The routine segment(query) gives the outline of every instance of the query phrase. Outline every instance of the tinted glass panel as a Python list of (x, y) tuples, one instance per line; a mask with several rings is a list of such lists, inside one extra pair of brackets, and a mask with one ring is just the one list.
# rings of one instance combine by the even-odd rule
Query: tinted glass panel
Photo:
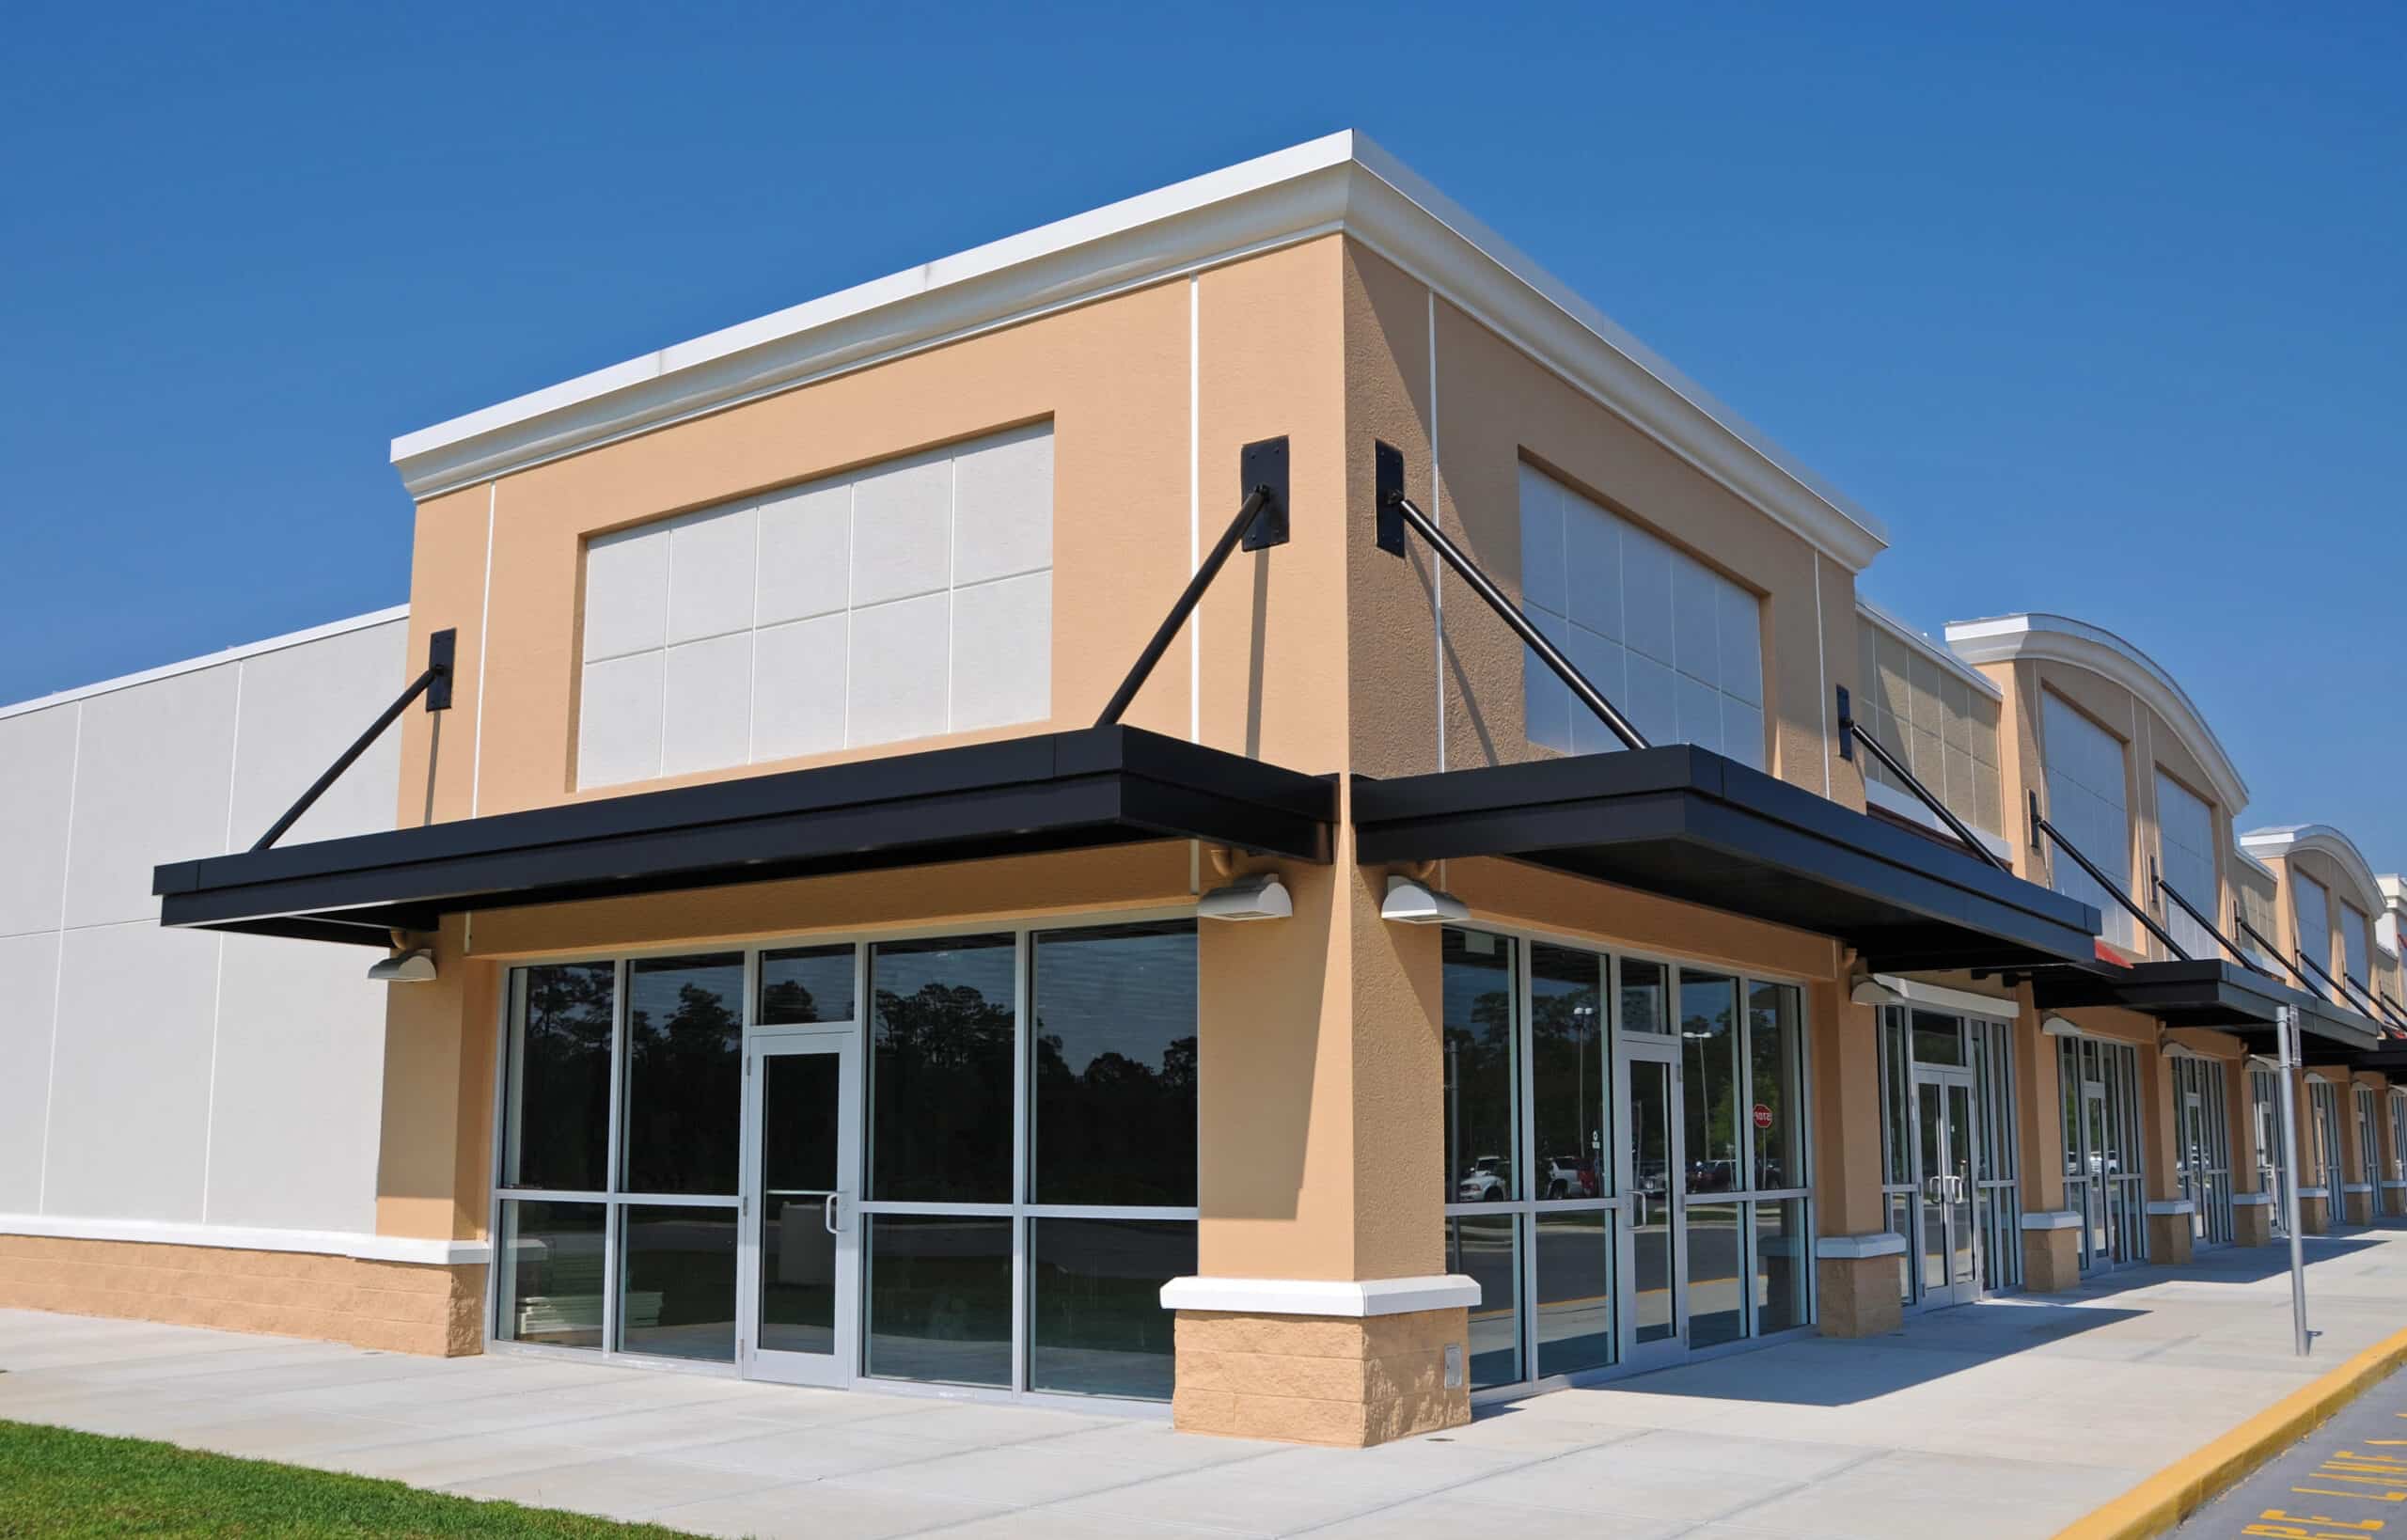
[(841, 1057), (833, 1052), (772, 1054), (763, 1060), (762, 1138), (762, 1187), (765, 1192), (825, 1193), (837, 1188), (841, 1073)]
[(1109, 927), (1043, 934), (1031, 940), (1035, 1107), (1035, 1202), (1185, 1206), (1196, 1202), (1196, 938), (1194, 921)]
[(1481, 1301), (1470, 1309), (1469, 1383), (1472, 1390), (1515, 1383), (1521, 1379), (1518, 1312), (1518, 1287), (1513, 1216), (1448, 1219), (1448, 1271), (1470, 1277), (1481, 1286)]
[(1567, 1375), (1612, 1364), (1615, 1357), (1613, 1316), (1614, 1281), (1609, 1214), (1600, 1211), (1572, 1212), (1552, 1211), (1535, 1216), (1536, 1316), (1534, 1329), (1538, 1375)]
[(1966, 1061), (1959, 1018), (1917, 1011), (1912, 1014), (1912, 1048), (1914, 1060), (1921, 1064), (1962, 1065)]
[(1801, 1326), (1805, 1319), (1806, 1265), (1812, 1249), (1805, 1235), (1802, 1201), (1754, 1204), (1756, 1231), (1754, 1281), (1757, 1336)]
[(606, 1189), (610, 1058), (614, 1018), (613, 966), (607, 963), (519, 969), (523, 996), (518, 1035), (511, 1056), (512, 1096), (505, 1185), (594, 1192)]
[(1740, 1205), (1725, 1204), (1693, 1204), (1687, 1209), (1685, 1230), (1688, 1250), (1689, 1345), (1695, 1349), (1738, 1339), (1743, 1334)]
[(1680, 1029), (1683, 1040), (1686, 1191), (1692, 1194), (1732, 1191), (1742, 1184), (1738, 1165), (1737, 1090), (1737, 982), (1729, 977), (1683, 972), (1680, 986)]
[(1801, 1045), (1799, 1035), (1800, 994), (1792, 985), (1756, 984), (1749, 990), (1751, 1102), (1748, 1120), (1754, 1164), (1753, 1186), (1760, 1191), (1805, 1186), (1802, 1135), (1804, 1107), (1796, 1083)]
[(741, 1111), (743, 961), (739, 953), (702, 957), (649, 958), (630, 962), (626, 1124), (623, 1144), (626, 1192), (733, 1196), (737, 1189)]
[(849, 945), (765, 951), (761, 957), (759, 1023), (765, 1026), (850, 1022), (855, 1016), (855, 949)]
[(835, 1351), (836, 1293), (835, 1289), (836, 1236), (827, 1229), (825, 1198), (783, 1196), (772, 1193), (762, 1198), (763, 1220), (759, 1259), (761, 1295), (759, 1345), (763, 1350), (828, 1354)]
[(1001, 935), (880, 944), (871, 951), (871, 994), (873, 1014), (871, 1196), (884, 1201), (1010, 1202), (1013, 1161), (1015, 938)]
[(1601, 1016), (1605, 959), (1594, 953), (1537, 944), (1531, 947), (1532, 1036), (1537, 1197), (1557, 1200), (1594, 1198), (1611, 1193), (1608, 1129), (1610, 1072)]
[(506, 1201), (501, 1205), (502, 1270), (499, 1284), (497, 1336), (507, 1340), (598, 1349), (602, 1344), (606, 1247), (604, 1204)]
[(879, 1215), (869, 1218), (867, 1370), (871, 1375), (1008, 1388), (1012, 1373), (1011, 1219)]
[(1619, 1030), (1659, 1034), (1670, 1031), (1670, 1013), (1667, 1007), (1667, 969), (1661, 964), (1625, 958), (1620, 964)]
[(1449, 928), (1443, 934), (1444, 1084), (1443, 1113), (1447, 1157), (1445, 1199), (1464, 1202), (1501, 1201), (1516, 1196), (1513, 1167), (1515, 1141), (1512, 1030), (1514, 984), (1511, 942), (1496, 935)]
[(621, 1299), (619, 1346), (625, 1351), (706, 1360), (732, 1361), (734, 1355), (737, 1215), (734, 1208), (630, 1204), (621, 1211)]
[(1031, 1269), (1033, 1283), (1030, 1385), (1032, 1390), (1168, 1401), (1172, 1388), (1174, 1316), (1161, 1308), (1160, 1289), (1171, 1278), (1193, 1275), (1198, 1270), (1197, 1227), (1193, 1222), (1046, 1218), (1033, 1221)]

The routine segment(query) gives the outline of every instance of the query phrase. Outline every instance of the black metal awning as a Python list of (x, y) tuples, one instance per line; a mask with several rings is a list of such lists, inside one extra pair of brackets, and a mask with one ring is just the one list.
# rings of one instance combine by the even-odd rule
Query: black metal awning
[(2359, 1050), (2382, 1040), (2383, 1029), (2368, 1018), (2300, 991), (2276, 979), (2228, 960), (2210, 958), (2145, 962), (2104, 969), (2044, 968), (2033, 973), (2036, 1007), (2044, 1012), (2104, 1007), (2130, 1010), (2173, 1027), (2214, 1029), (2239, 1037), (2252, 1051), (2275, 1052), (2278, 1010), (2286, 1005), (2296, 1011), (2303, 1035)]
[(388, 946), (390, 930), (429, 930), (443, 913), (678, 890), (820, 874), (1187, 838), (1294, 858), (1326, 861), (1336, 805), (1334, 781), (1132, 728), (1115, 725), (575, 802), (550, 808), (162, 865), (154, 872), (164, 924)]
[(1507, 857), (1842, 939), (1856, 947), (1875, 971), (1906, 972), (2065, 965), (2097, 966), (2098, 911), (1989, 864), (1693, 746), (1670, 746), (1382, 780), (1355, 777), (1351, 802), (1361, 862), (1396, 863), (1487, 856)]

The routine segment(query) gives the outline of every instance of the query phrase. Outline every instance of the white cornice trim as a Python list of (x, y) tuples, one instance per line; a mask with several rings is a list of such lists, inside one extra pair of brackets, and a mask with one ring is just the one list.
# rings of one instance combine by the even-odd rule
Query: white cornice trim
[(144, 1220), (0, 1214), (0, 1234), (343, 1256), (363, 1260), (436, 1265), (481, 1263), (490, 1260), (491, 1249), (486, 1242), (428, 1239), (361, 1233), (212, 1225)]
[(1361, 1318), (1474, 1306), (1480, 1302), (1481, 1289), (1477, 1281), (1462, 1274), (1426, 1276), (1357, 1281), (1196, 1277), (1173, 1278), (1159, 1290), (1162, 1307), (1167, 1310)]
[(2254, 868), (2268, 879), (2273, 881), (2278, 887), (2279, 873), (2266, 862), (2249, 852), (2236, 841), (2232, 846), (2232, 854), (2243, 862)]
[[(1866, 800), (1895, 814), (1946, 835), (1950, 843), (1956, 843), (1954, 835), (1927, 807), (1910, 794), (1867, 778), (1863, 784)], [(2001, 837), (1985, 830), (1973, 828), (1973, 832), (1992, 854), (2010, 863), (2013, 856), (2011, 848)]]
[(1966, 684), (1993, 699), (2002, 700), (2005, 693), (1998, 685), (1961, 658), (1885, 608), (1859, 593), (1857, 605), (1860, 617), (1897, 637)]
[(2035, 612), (1947, 624), (1944, 635), (1949, 645), (1963, 660), (1974, 665), (2024, 659), (2060, 663), (2097, 673), (2130, 690), (2183, 739), (2213, 782), (2211, 789), (2226, 816), (2235, 816), (2249, 803), (2248, 788), (2215, 732), (2179, 684), (2149, 656), (2111, 631), (2065, 617)]
[(2020, 1218), (2020, 1228), (2025, 1231), (2076, 1230), (2084, 1226), (2084, 1217), (2077, 1211), (2026, 1211)]
[(407, 618), (409, 607), (406, 604), (243, 645), (0, 707), (0, 720), (25, 715), (181, 674), (194, 672)]
[(2184, 1199), (2150, 1200), (2145, 1202), (2145, 1213), (2149, 1216), (2185, 1216), (2195, 1214), (2195, 1206), (2194, 1200)]
[(1816, 1241), (1815, 1253), (1818, 1259), (1853, 1261), (1902, 1254), (1907, 1249), (1907, 1238), (1894, 1231), (1860, 1234), (1821, 1236)]
[(2368, 860), (2346, 834), (2329, 825), (2308, 824), (2252, 830), (2239, 837), (2243, 850), (2261, 861), (2288, 857), (2298, 850), (2314, 850), (2329, 856), (2357, 887), (2357, 908), (2370, 916), (2384, 908), (2384, 890)]
[(1329, 233), (1344, 232), (1416, 275), (1447, 300), (1854, 573), (1887, 545), (1883, 526), (1373, 142), (1350, 130), (1225, 168), (695, 338), (397, 438), (391, 457), (411, 495), (421, 499), (642, 432), (930, 347)]

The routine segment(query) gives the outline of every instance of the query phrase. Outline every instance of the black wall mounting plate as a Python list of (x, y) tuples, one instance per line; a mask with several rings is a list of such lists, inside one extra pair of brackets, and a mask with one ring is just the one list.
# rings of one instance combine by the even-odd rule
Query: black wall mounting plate
[(1284, 435), (1247, 444), (1241, 448), (1240, 480), (1240, 500), (1251, 495), (1256, 488), (1268, 487), (1271, 496), (1249, 526), (1241, 542), (1241, 550), (1254, 551), (1282, 544), (1289, 542), (1289, 439)]

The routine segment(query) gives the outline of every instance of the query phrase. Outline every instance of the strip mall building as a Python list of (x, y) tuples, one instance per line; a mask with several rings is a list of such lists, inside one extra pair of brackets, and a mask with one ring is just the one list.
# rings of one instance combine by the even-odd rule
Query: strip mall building
[[(2397, 881), (2323, 825), (2245, 831), (2248, 789), (2224, 741), (2164, 668), (2099, 622), (2028, 612), (1917, 634), (1857, 597), (1883, 528), (1382, 151), (1342, 134), (829, 296), (405, 436), (393, 451), (417, 515), (408, 605), (0, 712), (0, 1304), (295, 1333), (414, 1352), (623, 1357), (710, 1374), (1010, 1399), (1163, 1404), (1190, 1430), (1361, 1444), (1461, 1422), (1476, 1401), (1631, 1374), (1795, 1336), (1883, 1333), (1910, 1313), (2274, 1237), (2291, 1187), (2306, 1232), (2407, 1213)], [(2275, 1023), (2303, 1029), (2296, 1166), (2283, 1159)], [(281, 816), (408, 685), (397, 717), (288, 829)]]

